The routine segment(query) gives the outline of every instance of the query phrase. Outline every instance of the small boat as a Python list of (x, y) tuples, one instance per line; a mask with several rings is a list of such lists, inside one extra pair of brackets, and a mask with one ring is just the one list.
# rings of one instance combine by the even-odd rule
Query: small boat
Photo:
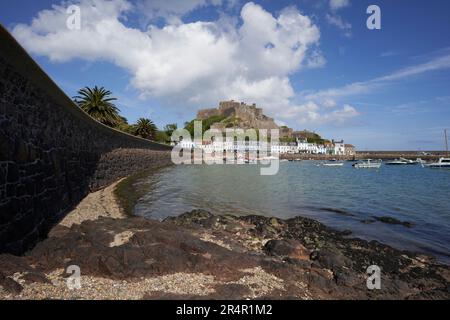
[(430, 163), (422, 163), (422, 166), (432, 168), (450, 168), (450, 158), (440, 158), (438, 162)]
[(426, 162), (427, 161), (420, 159), (422, 158), (417, 158), (416, 160), (417, 164), (425, 164)]
[(373, 161), (372, 159), (368, 159), (354, 164), (353, 166), (356, 168), (375, 168), (377, 169), (381, 167), (381, 161)]
[(324, 166), (333, 167), (341, 167), (345, 164), (342, 162), (336, 162), (332, 163), (325, 163), (321, 164)]
[(397, 159), (395, 160), (389, 161), (384, 164), (388, 165), (407, 165), (408, 163), (402, 159)]
[(450, 158), (448, 158), (449, 151), (448, 148), (448, 144), (447, 131), (445, 128), (444, 132), (444, 136), (446, 149), (447, 158), (440, 158), (438, 162), (430, 163), (425, 163), (421, 162), (422, 167), (437, 168), (450, 168)]
[(400, 161), (404, 161), (407, 165), (415, 165), (419, 163), (417, 160), (413, 160), (402, 158), (400, 158)]

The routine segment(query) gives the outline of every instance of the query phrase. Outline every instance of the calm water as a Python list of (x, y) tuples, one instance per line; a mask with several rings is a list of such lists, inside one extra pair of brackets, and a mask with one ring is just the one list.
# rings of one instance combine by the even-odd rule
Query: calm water
[[(141, 183), (148, 191), (144, 197), (140, 199), (135, 208), (135, 213), (149, 218), (158, 219), (181, 214), (194, 209), (204, 209), (217, 214), (228, 214), (241, 215), (254, 214), (284, 218), (288, 218), (300, 215), (316, 219), (332, 227), (342, 230), (352, 230), (354, 236), (366, 239), (374, 239), (401, 248), (431, 254), (439, 258), (443, 262), (450, 263), (450, 170), (434, 170), (417, 166), (382, 166), (380, 170), (366, 169), (354, 169), (349, 162), (342, 167), (319, 167), (311, 160), (301, 162), (281, 162), (278, 175), (272, 176), (260, 176), (258, 165), (201, 165), (177, 166), (162, 170)], [(409, 221), (415, 225), (410, 229), (400, 225), (390, 225), (379, 222), (365, 224), (360, 221), (374, 216), (390, 216), (402, 221)], [(336, 213), (329, 209), (339, 209), (345, 213)]]

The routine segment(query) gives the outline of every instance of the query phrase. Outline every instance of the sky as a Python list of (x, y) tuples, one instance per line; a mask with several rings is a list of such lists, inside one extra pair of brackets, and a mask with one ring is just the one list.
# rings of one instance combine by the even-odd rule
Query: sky
[[(198, 109), (216, 107), (219, 101), (232, 99), (250, 104), (255, 103), (280, 124), (300, 130), (313, 130), (330, 139), (343, 139), (361, 150), (442, 150), (444, 146), (443, 130), (450, 127), (450, 1), (438, 0), (299, 0), (295, 1), (187, 0), (39, 0), (0, 0), (0, 21), (65, 92), (72, 98), (81, 87), (99, 85), (111, 90), (118, 99), (117, 105), (130, 124), (141, 117), (151, 118), (159, 127), (176, 122), (180, 126), (194, 118)], [(381, 29), (368, 29), (366, 21), (371, 15), (366, 12), (370, 5), (378, 5), (381, 13)], [(80, 27), (76, 29), (75, 11), (67, 11), (72, 4), (80, 9)]]

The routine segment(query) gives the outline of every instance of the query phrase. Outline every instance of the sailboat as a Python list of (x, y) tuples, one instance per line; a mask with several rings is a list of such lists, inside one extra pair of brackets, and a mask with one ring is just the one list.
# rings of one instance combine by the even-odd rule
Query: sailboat
[(423, 164), (424, 167), (435, 168), (449, 168), (450, 170), (450, 158), (440, 158), (438, 162)]
[(450, 168), (450, 157), (448, 157), (449, 153), (448, 148), (448, 143), (447, 130), (444, 130), (445, 142), (446, 147), (446, 151), (447, 157), (441, 157), (438, 162), (423, 164), (422, 162), (422, 166), (424, 167), (435, 168)]

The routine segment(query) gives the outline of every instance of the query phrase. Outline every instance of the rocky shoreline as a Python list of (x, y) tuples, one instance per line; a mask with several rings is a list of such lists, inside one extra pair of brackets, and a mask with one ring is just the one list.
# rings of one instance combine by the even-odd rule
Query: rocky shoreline
[[(331, 229), (316, 221), (300, 217), (287, 220), (257, 216), (238, 217), (229, 215), (217, 216), (205, 211), (198, 210), (160, 222), (137, 217), (130, 217), (120, 212), (113, 185), (89, 196), (50, 233), (49, 237), (23, 256), (0, 255), (0, 299), (293, 299), (450, 299), (450, 267), (437, 262), (432, 258), (394, 249), (377, 242), (349, 238), (348, 232), (341, 232)], [(366, 285), (367, 269), (371, 264), (381, 267), (381, 290), (369, 290)], [(67, 267), (73, 265), (80, 266), (80, 289), (70, 290), (67, 285)]]

